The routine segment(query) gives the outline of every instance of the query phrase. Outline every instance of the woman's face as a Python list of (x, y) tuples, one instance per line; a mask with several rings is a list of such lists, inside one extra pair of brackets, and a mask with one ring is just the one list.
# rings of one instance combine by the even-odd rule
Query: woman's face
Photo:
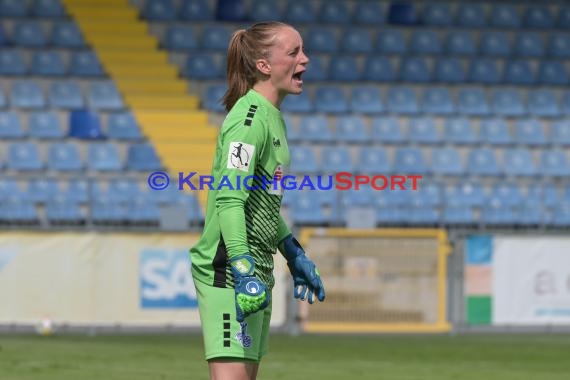
[(271, 67), (270, 81), (278, 92), (281, 99), (288, 94), (300, 94), (303, 89), (302, 73), (306, 70), (306, 66), (309, 60), (305, 53), (302, 39), (300, 35), (295, 29), (288, 27), (283, 27), (278, 30), (275, 37), (275, 43), (270, 49), (268, 61)]

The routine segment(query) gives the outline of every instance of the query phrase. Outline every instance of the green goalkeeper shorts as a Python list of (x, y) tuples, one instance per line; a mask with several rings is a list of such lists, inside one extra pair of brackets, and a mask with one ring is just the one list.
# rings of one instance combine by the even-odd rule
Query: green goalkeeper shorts
[(241, 360), (259, 361), (267, 353), (269, 341), (269, 333), (271, 313), (271, 304), (265, 309), (249, 316), (241, 324), (236, 320), (235, 299), (235, 290), (230, 288), (220, 288), (207, 285), (198, 281), (194, 281), (197, 293), (199, 311), (202, 327), (206, 360), (221, 358), (233, 358)]

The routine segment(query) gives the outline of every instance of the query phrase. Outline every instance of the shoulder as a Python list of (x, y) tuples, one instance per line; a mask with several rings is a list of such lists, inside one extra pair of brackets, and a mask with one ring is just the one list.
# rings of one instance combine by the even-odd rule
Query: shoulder
[(231, 128), (229, 127), (237, 128), (242, 127), (252, 129), (260, 130), (264, 129), (268, 118), (268, 111), (266, 105), (258, 101), (253, 97), (249, 96), (246, 94), (238, 100), (229, 112), (226, 117), (223, 124), (223, 128)]

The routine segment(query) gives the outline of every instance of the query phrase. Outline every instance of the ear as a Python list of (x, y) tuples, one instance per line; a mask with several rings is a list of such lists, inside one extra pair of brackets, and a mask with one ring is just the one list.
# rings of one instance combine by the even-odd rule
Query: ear
[(271, 66), (269, 62), (265, 59), (258, 59), (256, 62), (256, 66), (259, 71), (263, 74), (266, 75), (270, 75), (271, 71)]

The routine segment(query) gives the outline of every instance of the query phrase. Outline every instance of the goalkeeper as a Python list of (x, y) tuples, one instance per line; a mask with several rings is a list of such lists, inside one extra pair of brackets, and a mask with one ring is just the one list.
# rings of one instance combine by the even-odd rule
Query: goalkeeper
[(208, 194), (205, 226), (200, 240), (190, 251), (193, 277), (197, 292), (205, 346), (205, 355), (209, 365), (211, 379), (238, 380), (256, 380), (260, 359), (267, 352), (271, 311), (271, 292), (274, 285), (273, 268), (273, 255), (278, 249), (286, 259), (294, 281), (295, 297), (313, 303), (316, 299), (324, 301), (325, 292), (317, 269), (294, 238), (280, 215), (282, 192), (279, 182), (271, 183), (272, 178), (280, 178), (284, 175), (290, 159), (285, 125), (279, 107), (287, 94), (300, 94), (303, 89), (302, 75), (308, 62), (299, 33), (289, 25), (277, 22), (265, 22), (235, 32), (228, 47), (227, 66), (228, 89), (222, 100), (228, 113), (219, 132), (212, 172), (214, 179), (213, 189)]

